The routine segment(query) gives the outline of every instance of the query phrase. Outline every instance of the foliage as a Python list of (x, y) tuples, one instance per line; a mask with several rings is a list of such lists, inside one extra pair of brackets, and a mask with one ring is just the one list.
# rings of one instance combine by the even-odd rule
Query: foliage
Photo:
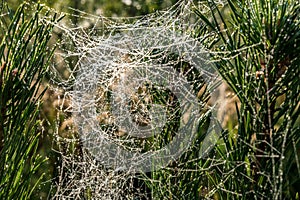
[[(76, 22), (80, 23), (82, 21), (77, 17), (85, 13), (91, 13), (99, 15), (101, 14), (107, 17), (133, 17), (148, 14), (175, 4), (178, 1), (172, 0), (154, 0), (150, 1), (138, 0), (68, 0), (64, 1), (54, 0), (32, 0), (33, 3), (40, 2), (50, 7), (70, 14), (74, 14), (74, 16), (70, 15), (68, 16)], [(14, 8), (23, 2), (22, 0), (10, 0), (10, 5)]]
[[(145, 192), (147, 197), (154, 199), (196, 199), (203, 198), (226, 199), (292, 199), (299, 196), (300, 170), (299, 104), (300, 100), (299, 72), (300, 32), (300, 8), (299, 1), (283, 0), (246, 0), (242, 1), (228, 0), (224, 6), (209, 0), (198, 5), (210, 8), (210, 13), (203, 13), (195, 7), (195, 12), (201, 21), (197, 33), (202, 40), (204, 34), (210, 36), (201, 41), (210, 50), (212, 59), (220, 74), (238, 98), (235, 111), (238, 116), (237, 130), (227, 129), (217, 145), (206, 158), (199, 158), (204, 132), (207, 128), (207, 121), (203, 120), (197, 138), (189, 150), (166, 168), (142, 175), (138, 174), (127, 182), (134, 185), (137, 193)], [(17, 11), (9, 10), (2, 5), (1, 12), (0, 80), (0, 199), (30, 199), (42, 177), (38, 177), (37, 173), (45, 161), (37, 152), (41, 131), (39, 118), (40, 100), (45, 90), (40, 86), (53, 52), (48, 45), (56, 17), (45, 11), (38, 4), (33, 11), (27, 4), (22, 4), (18, 9), (14, 8), (22, 1), (10, 0), (9, 4)], [(84, 12), (100, 14), (107, 16), (131, 16), (142, 15), (175, 3), (171, 0), (150, 2), (137, 0), (127, 1), (106, 0), (96, 1), (86, 1), (80, 0), (60, 2), (56, 0), (43, 1), (48, 6), (61, 10), (70, 7), (74, 8), (68, 17), (76, 26), (84, 22)], [(170, 140), (162, 137), (153, 142), (151, 137), (144, 148), (157, 148)], [(160, 93), (152, 88), (156, 103), (169, 104), (167, 100), (169, 93)], [(205, 85), (200, 81), (201, 77), (192, 77), (194, 90), (205, 90)], [(91, 198), (91, 188), (84, 188), (82, 198)], [(208, 90), (199, 98), (206, 103), (209, 97)], [(76, 157), (80, 158), (82, 151), (70, 151)], [(168, 129), (172, 132), (178, 120), (174, 118), (174, 123)], [(67, 137), (77, 137), (73, 130)], [(124, 194), (130, 193), (127, 189), (124, 185)], [(65, 180), (68, 184), (68, 177), (58, 177)], [(78, 166), (72, 164), (68, 170)], [(83, 177), (78, 176), (78, 184)], [(96, 172), (91, 171), (92, 178)], [(48, 169), (42, 169), (43, 174)], [(28, 13), (34, 13), (30, 17)], [(166, 136), (171, 133), (167, 131)]]
[(40, 135), (42, 131), (40, 126), (39, 115), (40, 100), (46, 90), (41, 88), (41, 81), (44, 76), (51, 57), (54, 52), (47, 45), (50, 38), (53, 25), (56, 21), (56, 15), (52, 16), (47, 11), (45, 14), (40, 4), (32, 7), (35, 11), (32, 16), (28, 16), (26, 10), (31, 8), (28, 4), (23, 3), (14, 14), (3, 2), (1, 9), (1, 33), (0, 56), (1, 60), (0, 79), (0, 162), (0, 199), (29, 199), (38, 185), (42, 176), (38, 178), (35, 175), (46, 159), (37, 154), (37, 149)]
[(210, 15), (205, 15), (195, 10), (206, 26), (207, 30), (217, 35), (217, 39), (210, 47), (216, 54), (212, 54), (221, 75), (238, 97), (242, 104), (235, 110), (238, 114), (238, 132), (236, 137), (231, 137), (227, 134), (223, 136), (224, 144), (217, 147), (216, 156), (224, 161), (223, 165), (215, 167), (209, 177), (220, 199), (227, 198), (249, 199), (254, 197), (259, 199), (264, 198), (280, 199), (285, 198), (295, 198), (300, 181), (299, 156), (300, 143), (299, 130), (299, 112), (300, 88), (299, 84), (300, 20), (300, 9), (299, 2), (277, 0), (261, 1), (257, 0), (235, 1), (229, 0), (226, 9), (228, 10), (229, 16), (222, 13), (223, 8), (212, 1), (206, 1), (211, 11)]

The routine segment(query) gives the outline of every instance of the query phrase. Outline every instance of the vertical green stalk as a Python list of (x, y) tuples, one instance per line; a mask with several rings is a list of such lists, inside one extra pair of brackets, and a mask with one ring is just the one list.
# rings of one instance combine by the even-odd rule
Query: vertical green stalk
[[(296, 172), (299, 165), (300, 136), (296, 133), (299, 129), (300, 74), (299, 70), (300, 34), (300, 10), (299, 1), (270, 0), (266, 1), (255, 0), (237, 1), (228, 0), (226, 7), (229, 11), (229, 16), (220, 12), (220, 6), (212, 1), (206, 1), (211, 10), (210, 15), (204, 14), (196, 10), (196, 12), (206, 26), (207, 29), (218, 36), (217, 42), (210, 48), (220, 54), (212, 55), (221, 75), (238, 97), (241, 103), (240, 107), (237, 111), (239, 120), (238, 129), (238, 143), (234, 145), (230, 143), (228, 136), (224, 134), (224, 144), (227, 148), (224, 152), (221, 148), (219, 154), (228, 156), (223, 157), (225, 162), (229, 164), (229, 168), (224, 167), (221, 171), (216, 171), (216, 175), (211, 177), (214, 184), (223, 181), (222, 185), (214, 185), (222, 198), (230, 198), (235, 197), (225, 191), (230, 191), (237, 195), (241, 195), (246, 198), (263, 198), (282, 199), (283, 197), (294, 198), (298, 195), (295, 188), (300, 182), (300, 174)], [(224, 182), (225, 174), (229, 175), (228, 179)], [(241, 167), (236, 165), (236, 163), (242, 163)]]
[[(41, 133), (38, 108), (45, 90), (41, 87), (41, 83), (54, 50), (47, 47), (56, 18), (56, 13), (52, 17), (49, 12), (45, 12), (41, 6), (37, 4), (31, 7), (24, 2), (15, 12), (9, 9), (5, 2), (1, 10), (0, 21), (1, 32), (0, 55), (1, 68), (0, 71), (0, 168), (0, 199), (30, 199), (34, 190), (38, 185), (42, 177), (34, 177), (37, 171), (46, 159), (37, 154), (37, 150), (39, 139)], [(30, 13), (29, 9), (33, 9), (32, 15), (27, 13)]]

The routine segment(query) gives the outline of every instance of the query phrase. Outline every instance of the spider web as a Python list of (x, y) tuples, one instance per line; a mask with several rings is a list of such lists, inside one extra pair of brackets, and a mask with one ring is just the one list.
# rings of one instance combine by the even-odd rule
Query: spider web
[[(201, 159), (208, 156), (222, 132), (221, 126), (225, 116), (226, 103), (224, 86), (218, 87), (221, 81), (209, 58), (210, 52), (204, 47), (213, 40), (211, 33), (196, 35), (200, 24), (192, 11), (195, 6), (204, 13), (209, 11), (203, 4), (196, 5), (191, 1), (181, 1), (168, 9), (144, 16), (133, 18), (106, 18), (102, 16), (96, 16), (77, 10), (83, 22), (79, 25), (64, 21), (56, 27), (58, 32), (64, 36), (56, 53), (56, 60), (60, 60), (53, 71), (52, 81), (57, 87), (53, 89), (58, 93), (60, 109), (58, 116), (56, 138), (61, 156), (56, 192), (53, 198), (66, 199), (153, 199), (167, 198), (171, 193), (173, 198), (191, 199), (193, 193), (176, 185), (172, 185), (174, 177), (179, 179), (186, 176), (199, 176), (205, 186), (207, 179), (203, 178), (210, 168), (224, 164), (224, 160), (206, 158), (211, 161), (209, 166), (203, 165)], [(201, 186), (199, 190), (200, 196), (212, 197), (215, 191)], [(60, 127), (70, 127), (65, 129)]]

